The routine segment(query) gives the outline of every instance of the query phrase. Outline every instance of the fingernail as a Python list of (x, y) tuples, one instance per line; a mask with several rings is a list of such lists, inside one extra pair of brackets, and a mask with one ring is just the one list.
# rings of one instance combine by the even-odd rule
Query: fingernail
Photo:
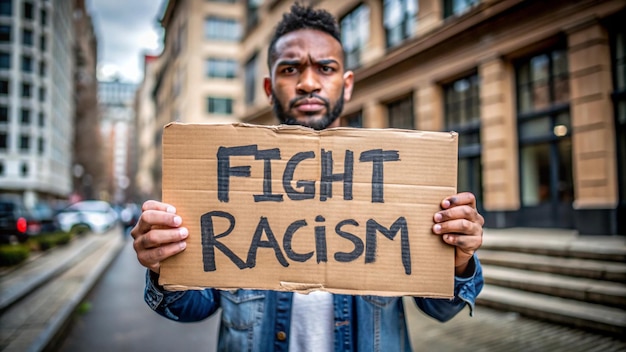
[(175, 226), (178, 226), (182, 224), (182, 218), (180, 216), (176, 216), (173, 218), (173, 222)]
[(183, 239), (187, 238), (188, 234), (189, 234), (187, 229), (183, 227), (179, 229), (179, 233), (182, 239)]
[(433, 227), (435, 233), (439, 233), (441, 230), (441, 225), (437, 224)]
[(450, 235), (444, 235), (444, 240), (448, 241), (449, 239), (450, 241)]
[(172, 206), (168, 206), (166, 210), (166, 212), (171, 213), (176, 213), (176, 208)]
[(449, 200), (444, 200), (443, 205), (444, 208), (448, 208), (451, 204)]
[(181, 250), (186, 248), (186, 243), (185, 241), (181, 241), (180, 243), (179, 241), (179, 245)]
[(434, 217), (435, 221), (439, 222), (440, 221), (442, 220), (442, 214), (440, 213), (436, 213)]

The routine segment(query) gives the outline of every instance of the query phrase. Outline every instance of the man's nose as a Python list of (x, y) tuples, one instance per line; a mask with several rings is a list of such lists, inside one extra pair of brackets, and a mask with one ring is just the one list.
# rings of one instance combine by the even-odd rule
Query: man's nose
[(303, 70), (299, 78), (296, 88), (298, 94), (308, 94), (318, 92), (320, 91), (321, 87), (318, 76), (313, 68), (310, 67)]

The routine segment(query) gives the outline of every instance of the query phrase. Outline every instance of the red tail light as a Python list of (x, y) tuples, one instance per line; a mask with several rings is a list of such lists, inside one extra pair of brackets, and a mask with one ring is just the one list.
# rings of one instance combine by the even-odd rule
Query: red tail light
[(17, 224), (16, 224), (18, 232), (23, 233), (25, 233), (27, 230), (27, 221), (25, 218), (21, 217), (17, 219)]

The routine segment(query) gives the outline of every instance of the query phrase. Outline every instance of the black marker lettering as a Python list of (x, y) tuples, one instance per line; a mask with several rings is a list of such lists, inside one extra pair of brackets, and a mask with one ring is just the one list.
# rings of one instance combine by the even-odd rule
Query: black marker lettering
[(307, 152), (300, 152), (291, 157), (285, 168), (283, 176), (283, 186), (288, 196), (291, 200), (296, 200), (313, 199), (315, 195), (315, 181), (297, 181), (296, 187), (303, 188), (303, 192), (298, 192), (292, 187), (291, 182), (293, 180), (295, 169), (300, 162), (306, 159), (311, 159), (315, 157), (314, 151), (309, 151)]
[[(216, 248), (226, 255), (239, 269), (243, 269), (247, 267), (246, 263), (223, 244), (216, 240), (230, 234), (235, 226), (235, 218), (231, 214), (221, 211), (212, 211), (201, 216), (201, 225), (202, 247), (204, 270), (205, 272), (214, 271), (216, 270), (215, 259), (215, 253), (214, 249)], [(229, 223), (228, 229), (224, 232), (218, 235), (215, 235), (213, 217), (218, 217), (226, 219)]]
[(384, 203), (384, 197), (383, 190), (384, 180), (383, 163), (386, 161), (399, 161), (399, 152), (394, 150), (383, 151), (382, 149), (375, 149), (361, 153), (360, 160), (362, 162), (373, 161), (372, 172), (372, 203)]
[[(273, 248), (278, 262), (284, 267), (290, 266), (283, 255), (279, 245), (270, 227), (266, 217), (261, 217), (254, 234), (249, 250), (247, 258), (247, 265), (250, 269), (256, 266), (256, 258), (258, 247)], [(268, 240), (261, 240), (263, 232), (265, 232)]]
[(350, 241), (354, 244), (354, 250), (351, 252), (339, 252), (335, 253), (334, 257), (336, 261), (341, 262), (350, 262), (358, 258), (362, 254), (364, 250), (364, 246), (363, 242), (360, 238), (353, 234), (348, 232), (343, 231), (342, 228), (345, 225), (359, 226), (358, 222), (352, 219), (348, 219), (342, 221), (337, 224), (335, 228), (335, 232), (340, 236)]
[(322, 148), (321, 155), (321, 173), (320, 196), (320, 201), (326, 201), (327, 198), (332, 198), (332, 183), (335, 181), (343, 181), (343, 194), (344, 200), (352, 200), (352, 192), (353, 170), (354, 159), (353, 152), (349, 150), (345, 150), (344, 165), (344, 173), (333, 174), (333, 162), (332, 151), (326, 151)]
[(411, 273), (411, 264), (408, 227), (405, 217), (399, 217), (392, 225), (392, 226), (388, 229), (381, 225), (373, 219), (368, 219), (366, 227), (366, 246), (365, 263), (373, 263), (376, 259), (376, 244), (377, 239), (376, 235), (377, 231), (381, 232), (386, 238), (393, 240), (399, 230), (401, 233), (401, 252), (402, 262), (405, 270), (405, 274), (410, 275)]

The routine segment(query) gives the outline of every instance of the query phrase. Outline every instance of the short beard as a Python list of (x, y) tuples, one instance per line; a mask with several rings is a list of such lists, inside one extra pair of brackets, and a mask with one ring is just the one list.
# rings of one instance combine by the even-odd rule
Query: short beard
[(321, 97), (313, 93), (305, 96), (297, 96), (289, 102), (289, 108), (291, 109), (299, 100), (307, 98), (315, 98), (320, 100), (324, 103), (327, 113), (318, 120), (312, 121), (299, 121), (293, 116), (289, 114), (278, 100), (274, 91), (272, 89), (272, 95), (274, 98), (273, 110), (275, 115), (281, 123), (291, 125), (300, 125), (318, 130), (322, 130), (327, 128), (342, 114), (344, 103), (343, 99), (344, 93), (344, 89), (343, 87), (339, 98), (335, 103), (331, 111), (331, 109), (329, 100)]

